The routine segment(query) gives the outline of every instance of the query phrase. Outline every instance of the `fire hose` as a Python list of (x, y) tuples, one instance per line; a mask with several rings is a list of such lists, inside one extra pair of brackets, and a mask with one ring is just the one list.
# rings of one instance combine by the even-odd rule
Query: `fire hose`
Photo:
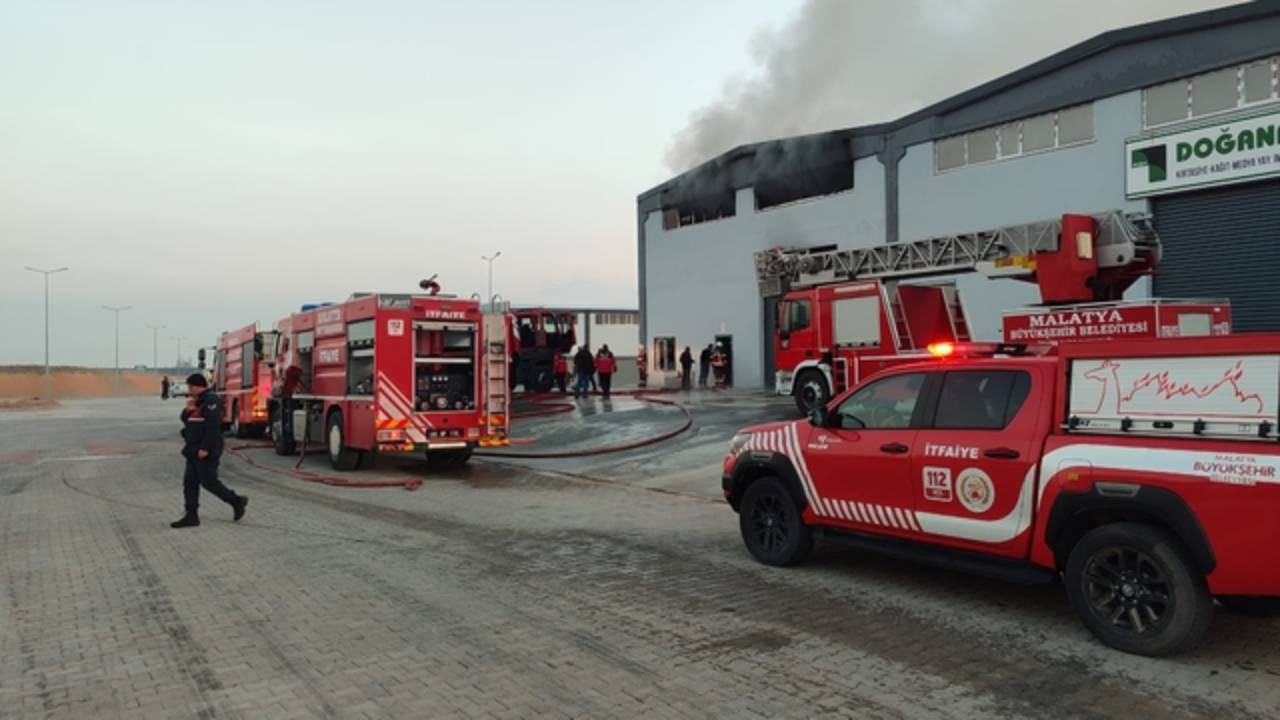
[[(693, 418), (689, 410), (679, 403), (649, 396), (663, 391), (642, 389), (615, 393), (621, 395), (630, 396), (640, 401), (677, 408), (684, 416), (684, 421), (679, 427), (655, 436), (627, 443), (586, 449), (539, 453), (483, 450), (473, 453), (481, 457), (524, 459), (551, 459), (585, 457), (621, 452), (657, 444), (675, 437), (687, 431), (693, 425)], [(556, 414), (574, 410), (575, 406), (569, 403), (547, 403), (542, 400), (547, 396), (535, 396), (531, 401), (536, 405), (545, 405), (549, 411), (536, 411), (520, 414), (513, 414), (513, 417), (527, 417)], [(527, 444), (522, 441), (512, 440), (517, 444)]]
[(274, 448), (273, 444), (261, 443), (247, 443), (227, 448), (227, 452), (235, 455), (256, 468), (278, 474), (294, 477), (305, 481), (318, 483), (336, 487), (367, 488), (401, 487), (409, 491), (417, 490), (422, 484), (422, 480), (418, 478), (385, 479), (377, 478), (358, 479), (317, 473), (300, 469), (300, 465), (305, 458), (305, 444), (297, 462), (293, 468), (281, 468), (257, 461), (244, 452), (245, 450)]

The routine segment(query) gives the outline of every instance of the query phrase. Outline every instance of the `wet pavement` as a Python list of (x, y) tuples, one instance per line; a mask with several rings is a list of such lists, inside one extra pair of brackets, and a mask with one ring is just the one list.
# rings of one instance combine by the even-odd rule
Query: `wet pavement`
[[(793, 415), (789, 401), (744, 393), (695, 393), (681, 399), (695, 418), (691, 431), (665, 443), (615, 455), (555, 460), (474, 459), (468, 467), (436, 472), (418, 457), (383, 457), (348, 478), (418, 478), (420, 489), (350, 489), (304, 482), (286, 472), (295, 460), (256, 448), (223, 459), (223, 478), (253, 499), (244, 522), (232, 524), (229, 509), (206, 495), (200, 529), (170, 530), (181, 508), (176, 404), (152, 399), (69, 401), (56, 411), (0, 414), (0, 717), (194, 717), (665, 718), (1280, 717), (1280, 622), (1219, 612), (1202, 647), (1177, 658), (1151, 661), (1100, 647), (1071, 614), (1059, 586), (1023, 587), (821, 547), (809, 564), (793, 569), (764, 568), (745, 555), (732, 512), (719, 497), (719, 464), (729, 437), (741, 426)], [(619, 398), (581, 401), (571, 413), (522, 420), (515, 431), (529, 451), (592, 447), (658, 434), (684, 422), (680, 410)], [(328, 473), (324, 458), (311, 457), (304, 468)]]

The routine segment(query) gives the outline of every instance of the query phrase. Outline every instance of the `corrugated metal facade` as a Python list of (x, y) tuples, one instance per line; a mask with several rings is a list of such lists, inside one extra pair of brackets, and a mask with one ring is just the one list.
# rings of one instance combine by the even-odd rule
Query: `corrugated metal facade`
[(1167, 298), (1228, 298), (1232, 304), (1233, 327), (1235, 331), (1280, 331), (1280, 181), (1238, 185), (1156, 198), (1152, 200), (1155, 223), (1164, 247), (1164, 255), (1155, 282), (1155, 296)]

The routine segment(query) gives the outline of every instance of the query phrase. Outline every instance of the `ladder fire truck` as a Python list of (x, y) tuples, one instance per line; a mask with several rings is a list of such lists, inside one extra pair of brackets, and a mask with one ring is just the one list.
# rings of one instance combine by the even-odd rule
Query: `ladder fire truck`
[(478, 301), (432, 294), (356, 293), (343, 303), (308, 306), (277, 323), (279, 337), (274, 352), (277, 380), (272, 400), (272, 435), (277, 454), (293, 454), (302, 443), (322, 440), (335, 470), (355, 470), (370, 453), (424, 451), (432, 464), (447, 465), (466, 463), (475, 447), (506, 445), (509, 431), (508, 318), (504, 313), (483, 313)]
[(268, 402), (271, 394), (272, 367), (265, 354), (275, 346), (277, 333), (273, 331), (260, 331), (255, 323), (238, 329), (224, 332), (217, 341), (214, 359), (214, 388), (224, 399), (224, 416), (222, 422), (236, 437), (243, 438), (262, 433), (268, 425), (269, 413)]
[[(777, 394), (794, 396), (799, 410), (807, 414), (868, 375), (896, 364), (918, 359), (930, 343), (971, 341), (969, 325), (954, 281), (944, 277), (975, 271), (992, 278), (1013, 278), (1038, 284), (1042, 305), (1010, 312), (1003, 317), (1004, 341), (1025, 342), (1154, 338), (1230, 334), (1230, 306), (1225, 300), (1123, 300), (1123, 293), (1140, 277), (1152, 274), (1162, 254), (1159, 239), (1148, 216), (1111, 211), (1096, 215), (1067, 214), (1055, 219), (989, 230), (879, 245), (860, 249), (769, 249), (755, 254), (755, 267), (762, 297), (780, 297), (774, 342)], [(929, 283), (909, 284), (902, 281), (929, 279)]]

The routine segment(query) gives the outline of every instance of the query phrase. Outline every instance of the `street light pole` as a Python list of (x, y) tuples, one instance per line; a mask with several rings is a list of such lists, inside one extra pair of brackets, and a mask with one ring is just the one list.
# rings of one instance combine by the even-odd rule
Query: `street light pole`
[(42, 400), (50, 400), (49, 340), (49, 275), (65, 271), (70, 268), (64, 267), (51, 270), (44, 270), (28, 266), (24, 266), (26, 270), (44, 274), (44, 318), (45, 322), (44, 343), (44, 370), (42, 388)]
[(501, 255), (501, 251), (497, 251), (491, 256), (481, 256), (482, 260), (485, 260), (488, 264), (488, 293), (486, 302), (491, 303), (493, 302), (493, 262)]
[(175, 363), (175, 367), (181, 367), (181, 343), (188, 338), (183, 337), (171, 336), (171, 339), (177, 341), (177, 358)]
[(117, 307), (113, 306), (101, 305), (104, 310), (112, 311), (115, 316), (115, 374), (119, 376), (119, 313), (131, 309), (131, 306), (121, 306)]
[(154, 372), (158, 367), (158, 331), (166, 327), (163, 325), (146, 325), (146, 327), (153, 330), (153, 362), (152, 369)]

